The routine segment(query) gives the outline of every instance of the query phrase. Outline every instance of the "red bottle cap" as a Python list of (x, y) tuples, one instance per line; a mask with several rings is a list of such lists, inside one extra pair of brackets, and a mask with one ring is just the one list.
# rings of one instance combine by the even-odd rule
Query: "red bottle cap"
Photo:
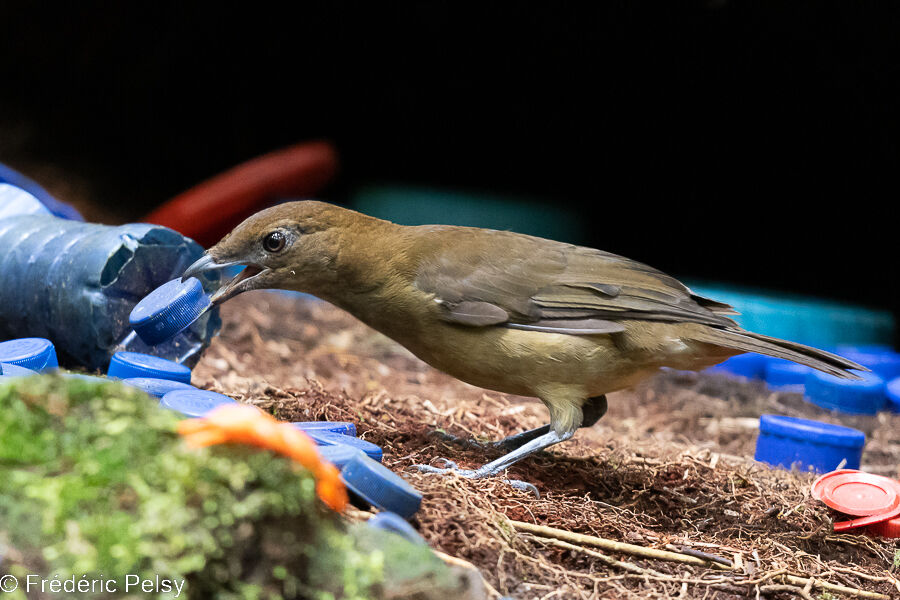
[(841, 469), (824, 474), (817, 478), (813, 483), (811, 487), (811, 496), (815, 499), (821, 501), (822, 499), (822, 490), (825, 484), (833, 477), (837, 475), (847, 473), (860, 472), (859, 470), (851, 469)]
[(868, 516), (862, 517), (848, 521), (836, 522), (833, 527), (834, 531), (838, 532), (860, 527), (877, 525), (885, 521), (893, 520), (900, 515), (900, 503), (899, 505), (889, 512)]
[(831, 508), (843, 513), (861, 517), (887, 514), (900, 507), (900, 484), (889, 478), (862, 472), (834, 473), (821, 487), (822, 501)]
[(900, 538), (900, 517), (880, 522), (869, 526), (868, 531), (874, 534), (887, 538)]

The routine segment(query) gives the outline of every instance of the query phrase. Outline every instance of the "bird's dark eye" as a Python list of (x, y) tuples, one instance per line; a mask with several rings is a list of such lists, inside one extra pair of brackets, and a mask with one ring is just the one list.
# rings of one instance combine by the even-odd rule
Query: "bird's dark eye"
[(268, 234), (263, 241), (263, 248), (268, 252), (275, 253), (280, 251), (285, 247), (286, 241), (285, 235), (281, 231), (276, 231)]

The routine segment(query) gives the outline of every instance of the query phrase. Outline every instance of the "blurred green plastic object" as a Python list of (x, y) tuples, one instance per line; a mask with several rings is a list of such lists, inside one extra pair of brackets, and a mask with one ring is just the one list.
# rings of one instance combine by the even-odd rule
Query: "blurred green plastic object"
[(584, 239), (584, 224), (577, 211), (566, 209), (556, 204), (531, 198), (523, 198), (473, 192), (469, 193), (432, 188), (396, 185), (365, 186), (355, 194), (351, 201), (351, 208), (367, 214), (405, 225), (445, 224), (481, 227), (500, 230), (508, 230), (563, 241), (577, 242)]
[(827, 349), (842, 344), (858, 345), (869, 344), (891, 344), (895, 325), (894, 317), (889, 311), (877, 310), (817, 298), (746, 289), (721, 283), (687, 283), (689, 287), (697, 294), (730, 304), (742, 314), (733, 317), (741, 326), (752, 331)]

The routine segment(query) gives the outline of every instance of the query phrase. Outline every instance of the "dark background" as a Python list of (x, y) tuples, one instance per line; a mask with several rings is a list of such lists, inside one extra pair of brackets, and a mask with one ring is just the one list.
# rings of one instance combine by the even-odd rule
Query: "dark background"
[(556, 3), (327, 3), (284, 14), (273, 5), (131, 3), (3, 4), (0, 11), (0, 158), (39, 180), (61, 177), (71, 184), (54, 188), (57, 195), (89, 196), (110, 222), (141, 218), (153, 206), (205, 178), (253, 156), (307, 138), (334, 140), (343, 159), (339, 179), (322, 197), (342, 203), (362, 183), (390, 181), (536, 197), (576, 208), (590, 229), (580, 242), (642, 260), (676, 275), (820, 295), (898, 311), (896, 233), (897, 218), (900, 52), (895, 4), (796, 2), (634, 2), (560, 5)]

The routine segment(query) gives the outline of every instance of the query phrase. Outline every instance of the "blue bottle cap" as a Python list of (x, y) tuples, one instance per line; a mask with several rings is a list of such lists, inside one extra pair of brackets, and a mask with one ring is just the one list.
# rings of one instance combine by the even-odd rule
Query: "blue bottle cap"
[(317, 430), (321, 430), (330, 431), (336, 433), (355, 437), (357, 433), (355, 424), (347, 422), (336, 422), (315, 421), (311, 422), (296, 422), (292, 423), (293, 426), (304, 431)]
[(58, 367), (57, 357), (54, 346), (49, 340), (41, 338), (19, 338), (0, 343), (0, 362), (16, 365), (34, 370), (41, 371)]
[(889, 382), (886, 386), (888, 400), (891, 410), (895, 412), (900, 412), (900, 377), (898, 377)]
[(746, 353), (732, 357), (725, 361), (706, 370), (707, 372), (716, 373), (721, 373), (735, 375), (752, 379), (762, 379), (768, 358), (759, 354), (751, 353)]
[(184, 282), (179, 279), (172, 280), (157, 288), (141, 300), (133, 309), (129, 318), (130, 325), (144, 342), (150, 345), (158, 344), (172, 337), (188, 327), (202, 315), (211, 305), (210, 299), (204, 292), (200, 280), (193, 277)]
[(184, 389), (178, 389), (169, 392), (163, 396), (160, 402), (161, 406), (181, 413), (191, 417), (200, 417), (204, 416), (213, 409), (219, 406), (237, 402), (229, 397), (212, 391), (195, 389), (188, 390)]
[(761, 415), (760, 420), (760, 433), (757, 440), (754, 459), (773, 465), (788, 468), (798, 467), (803, 470), (813, 470), (819, 472), (828, 472), (836, 469), (842, 464), (851, 469), (859, 469), (865, 438), (863, 432), (846, 427), (815, 421), (775, 415)]
[(868, 372), (855, 372), (863, 379), (859, 380), (842, 379), (817, 371), (813, 371), (807, 375), (805, 383), (805, 395), (809, 401), (825, 409), (835, 410), (851, 414), (866, 414), (873, 415), (883, 408), (887, 400), (884, 381), (874, 373)]
[(331, 446), (340, 444), (349, 446), (364, 453), (370, 458), (377, 461), (381, 461), (383, 453), (380, 447), (364, 440), (354, 437), (340, 434), (325, 430), (319, 430), (314, 429), (303, 431), (319, 445), (324, 446)]
[(377, 513), (367, 521), (367, 525), (374, 528), (389, 531), (399, 535), (411, 542), (415, 544), (427, 545), (425, 539), (404, 519), (395, 513), (386, 511)]
[(0, 363), (0, 376), (9, 377), (19, 377), (37, 375), (37, 371), (13, 364), (6, 364)]
[(191, 374), (190, 369), (183, 365), (151, 355), (133, 352), (117, 352), (112, 358), (107, 371), (107, 376), (122, 379), (138, 377), (144, 377), (164, 379), (181, 382), (186, 384), (190, 384)]
[(152, 397), (161, 398), (168, 392), (178, 389), (197, 389), (190, 385), (181, 382), (156, 378), (137, 377), (121, 380), (122, 384), (137, 388), (143, 391)]
[(321, 458), (333, 464), (340, 470), (357, 455), (361, 453), (359, 449), (346, 445), (340, 444), (331, 446), (322, 446), (317, 449)]
[(802, 391), (807, 376), (813, 370), (809, 367), (785, 360), (777, 359), (773, 359), (767, 362), (765, 369), (765, 380), (770, 388), (797, 391)]
[(399, 476), (379, 463), (362, 454), (357, 454), (352, 460), (345, 465), (341, 472), (341, 478), (349, 490), (369, 504), (382, 510), (394, 512), (404, 518), (409, 518), (419, 509), (423, 495)]
[(864, 346), (858, 347), (840, 346), (836, 349), (838, 354), (870, 369), (886, 381), (900, 377), (900, 354), (887, 347), (877, 346)]
[(865, 441), (865, 434), (861, 431), (848, 427), (812, 420), (776, 415), (767, 414), (760, 417), (760, 432), (795, 439), (803, 442), (818, 443), (854, 449), (863, 448)]

